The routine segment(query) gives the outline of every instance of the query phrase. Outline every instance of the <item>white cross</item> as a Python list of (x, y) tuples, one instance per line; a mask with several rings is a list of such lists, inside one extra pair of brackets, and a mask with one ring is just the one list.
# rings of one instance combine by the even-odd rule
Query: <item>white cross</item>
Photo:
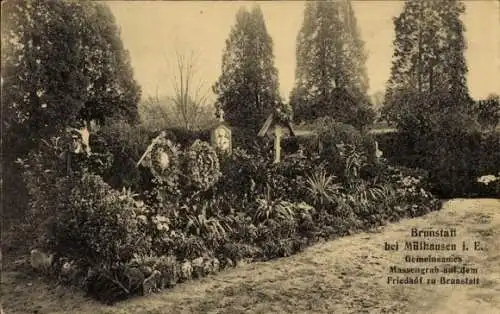
[(224, 121), (224, 112), (221, 108), (219, 111), (219, 121), (222, 122)]

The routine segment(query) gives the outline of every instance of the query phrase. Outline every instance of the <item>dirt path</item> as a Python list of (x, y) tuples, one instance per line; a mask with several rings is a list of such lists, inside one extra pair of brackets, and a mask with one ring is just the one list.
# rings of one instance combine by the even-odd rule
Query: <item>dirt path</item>
[[(14, 272), (7, 272), (2, 275), (2, 302), (6, 313), (113, 313), (330, 313), (500, 313), (500, 200), (486, 199), (456, 199), (445, 203), (443, 210), (416, 219), (406, 220), (385, 227), (378, 233), (364, 233), (316, 245), (298, 255), (268, 262), (245, 265), (220, 274), (180, 285), (171, 290), (145, 298), (131, 299), (111, 307), (104, 306), (82, 297), (80, 293), (43, 284), (40, 280), (32, 280)], [(477, 274), (447, 274), (447, 278), (479, 277), (479, 285), (439, 285), (440, 274), (425, 274), (423, 278), (437, 277), (437, 285), (387, 285), (387, 276), (405, 278), (405, 274), (389, 274), (389, 266), (412, 267), (435, 266), (427, 263), (404, 263), (404, 255), (425, 256), (430, 254), (437, 256), (460, 255), (463, 259), (462, 263), (449, 264), (479, 269)], [(428, 240), (433, 243), (457, 243), (457, 252), (404, 252), (404, 241), (410, 239), (410, 229), (415, 228), (456, 228), (458, 237)], [(399, 252), (384, 251), (385, 241), (390, 242), (399, 241)], [(474, 241), (479, 241), (483, 251), (473, 251)], [(462, 240), (468, 243), (469, 251), (462, 252)], [(419, 274), (408, 274), (413, 278)]]

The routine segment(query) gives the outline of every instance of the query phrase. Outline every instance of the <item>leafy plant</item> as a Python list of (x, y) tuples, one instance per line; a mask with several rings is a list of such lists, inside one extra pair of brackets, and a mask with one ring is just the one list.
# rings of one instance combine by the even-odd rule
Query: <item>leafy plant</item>
[(307, 177), (307, 190), (309, 193), (309, 197), (313, 200), (314, 204), (322, 206), (333, 203), (334, 198), (334, 194), (341, 189), (341, 185), (338, 183), (334, 183), (335, 176), (329, 175), (325, 169), (319, 169), (310, 176)]
[(252, 217), (242, 212), (238, 212), (233, 215), (227, 216), (223, 218), (230, 227), (231, 233), (230, 240), (238, 242), (241, 241), (252, 243), (255, 241), (257, 234), (257, 229), (256, 225), (254, 225)]
[(297, 229), (298, 225), (297, 220), (293, 219), (282, 220), (278, 220), (270, 218), (258, 224), (257, 229), (257, 243), (262, 246), (270, 242), (274, 242), (278, 239), (284, 239), (292, 237), (297, 234)]
[(201, 256), (209, 255), (210, 252), (205, 242), (201, 237), (194, 235), (187, 235), (180, 230), (178, 231), (172, 231), (169, 238), (164, 245), (164, 249), (161, 255), (175, 255), (180, 261), (185, 260), (191, 260)]
[(258, 197), (256, 200), (256, 206), (253, 212), (253, 217), (254, 221), (259, 222), (265, 221), (269, 219), (284, 220), (293, 220), (295, 215), (294, 211), (293, 204), (279, 199), (275, 200), (271, 197), (271, 193), (268, 185), (266, 193), (263, 197)]
[(390, 192), (385, 186), (378, 185), (370, 186), (367, 182), (363, 181), (359, 181), (349, 185), (348, 191), (349, 199), (352, 200), (357, 207), (364, 208), (368, 207), (371, 204), (381, 202), (388, 197)]
[(208, 217), (207, 214), (206, 207), (202, 207), (198, 211), (196, 207), (194, 208), (185, 208), (186, 217), (187, 223), (184, 229), (186, 233), (191, 234), (202, 237), (208, 239), (219, 240), (223, 239), (227, 235), (227, 231), (231, 231), (230, 227), (221, 220), (216, 217)]
[(347, 145), (341, 144), (336, 146), (339, 150), (339, 154), (343, 162), (344, 166), (344, 171), (343, 175), (348, 183), (353, 180), (359, 179), (361, 168), (366, 165), (367, 159), (365, 155), (356, 148), (356, 146), (348, 144)]

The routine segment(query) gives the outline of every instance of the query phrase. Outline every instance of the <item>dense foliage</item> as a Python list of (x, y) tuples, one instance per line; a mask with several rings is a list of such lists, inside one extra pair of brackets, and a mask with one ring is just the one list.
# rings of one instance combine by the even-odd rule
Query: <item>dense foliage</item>
[(392, 133), (375, 135), (385, 156), (394, 164), (404, 165), (408, 167), (426, 169), (429, 173), (429, 178), (432, 185), (432, 191), (443, 198), (460, 197), (488, 197), (499, 197), (500, 195), (491, 185), (485, 185), (477, 182), (477, 178), (487, 175), (495, 176), (500, 168), (500, 154), (498, 148), (500, 144), (500, 136), (498, 132), (490, 133), (475, 132), (453, 136), (448, 136), (443, 140), (444, 132), (434, 132), (416, 141), (413, 134), (401, 133)]
[(99, 267), (107, 270), (112, 268), (117, 263), (130, 260), (136, 254), (144, 254), (150, 252), (150, 236), (146, 236), (141, 232), (142, 224), (138, 217), (146, 209), (143, 202), (135, 201), (131, 192), (115, 190), (105, 183), (100, 176), (85, 174), (66, 195), (58, 197), (62, 199), (67, 199), (66, 206), (58, 206), (58, 210), (49, 226), (50, 230), (48, 242), (48, 246), (55, 252), (63, 253), (65, 257), (69, 258), (82, 267)]

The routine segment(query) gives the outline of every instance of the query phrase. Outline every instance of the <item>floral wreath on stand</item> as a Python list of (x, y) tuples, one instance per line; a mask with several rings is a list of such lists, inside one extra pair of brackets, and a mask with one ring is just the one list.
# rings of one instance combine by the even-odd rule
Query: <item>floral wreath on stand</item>
[(196, 140), (188, 150), (185, 155), (186, 173), (189, 185), (200, 191), (206, 191), (217, 183), (221, 176), (219, 160), (216, 152), (209, 143), (198, 140)]
[(151, 172), (157, 181), (162, 185), (174, 188), (177, 186), (179, 177), (180, 169), (179, 150), (177, 146), (168, 139), (166, 138), (165, 133), (162, 132), (159, 136), (154, 139), (141, 158), (137, 165), (142, 164), (150, 169)]

